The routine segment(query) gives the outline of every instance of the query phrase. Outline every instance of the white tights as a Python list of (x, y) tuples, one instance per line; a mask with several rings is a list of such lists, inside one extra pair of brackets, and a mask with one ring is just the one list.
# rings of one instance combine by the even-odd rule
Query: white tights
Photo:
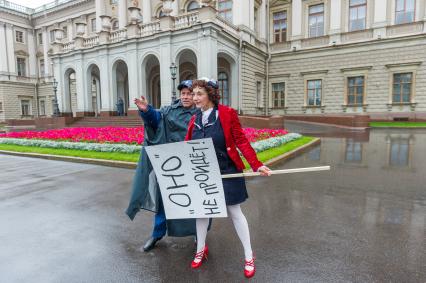
[[(233, 222), (236, 231), (242, 243), (244, 250), (246, 260), (252, 260), (252, 251), (248, 224), (246, 218), (242, 212), (239, 204), (227, 206), (227, 211)], [(209, 218), (200, 218), (196, 220), (197, 244), (197, 253), (203, 250), (205, 243), (209, 221)]]

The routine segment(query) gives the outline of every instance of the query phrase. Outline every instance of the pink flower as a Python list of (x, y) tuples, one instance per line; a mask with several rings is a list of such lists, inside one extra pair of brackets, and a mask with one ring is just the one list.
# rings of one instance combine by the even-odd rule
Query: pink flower
[[(68, 128), (43, 131), (35, 131), (15, 132), (4, 134), (0, 134), (0, 138), (13, 138), (36, 139), (78, 142), (114, 143), (129, 144), (143, 144), (144, 138), (144, 127), (138, 127), (125, 128), (121, 127), (101, 127), (99, 128)], [(243, 131), (250, 142), (254, 142), (272, 137), (284, 135), (288, 133), (285, 129), (264, 129), (244, 128)]]

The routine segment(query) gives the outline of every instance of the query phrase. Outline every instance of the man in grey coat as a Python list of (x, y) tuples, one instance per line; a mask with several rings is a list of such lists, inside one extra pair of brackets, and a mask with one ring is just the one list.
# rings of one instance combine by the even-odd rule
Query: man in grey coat
[(159, 110), (155, 110), (146, 100), (143, 96), (139, 99), (135, 99), (134, 102), (140, 111), (140, 115), (144, 121), (145, 133), (144, 138), (144, 142), (133, 183), (133, 189), (128, 209), (126, 211), (129, 217), (133, 220), (136, 214), (141, 208), (155, 212), (154, 225), (153, 231), (151, 236), (143, 247), (144, 251), (148, 251), (154, 248), (156, 243), (164, 237), (166, 233), (170, 236), (184, 236), (195, 235), (195, 219), (166, 220), (165, 214), (157, 181), (151, 164), (144, 148), (146, 146), (183, 141), (187, 131), (187, 126), (196, 109), (193, 102), (192, 85), (192, 81), (188, 80), (182, 82), (177, 86), (180, 93), (180, 98), (168, 106), (163, 107)]

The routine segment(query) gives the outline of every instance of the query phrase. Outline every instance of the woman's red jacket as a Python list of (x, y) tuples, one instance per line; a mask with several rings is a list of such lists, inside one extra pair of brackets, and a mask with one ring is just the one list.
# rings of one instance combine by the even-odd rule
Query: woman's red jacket
[[(234, 109), (224, 105), (219, 104), (218, 106), (219, 118), (224, 134), (227, 150), (229, 156), (233, 161), (236, 166), (239, 170), (243, 170), (245, 167), (237, 149), (237, 146), (252, 168), (255, 173), (263, 164), (257, 159), (256, 154), (254, 150), (251, 146), (243, 131), (236, 112)], [(195, 120), (196, 116), (194, 115), (191, 119), (188, 126), (188, 130), (185, 139), (185, 141), (192, 139), (192, 134)]]

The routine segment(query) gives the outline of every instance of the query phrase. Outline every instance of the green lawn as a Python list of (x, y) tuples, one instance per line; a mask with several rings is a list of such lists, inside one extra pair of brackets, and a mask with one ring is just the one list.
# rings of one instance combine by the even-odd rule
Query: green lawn
[[(97, 159), (116, 160), (120, 161), (137, 162), (139, 158), (139, 153), (128, 154), (124, 153), (119, 153), (99, 152), (78, 150), (60, 149), (44, 148), (38, 147), (24, 146), (12, 145), (0, 144), (0, 150), (5, 150), (9, 151), (22, 152), (57, 155), (76, 157)], [(258, 157), (260, 161), (264, 162), (271, 159), (275, 157), (283, 154), (310, 142), (315, 138), (305, 136), (299, 139), (280, 146), (276, 148), (272, 148), (265, 151), (259, 153)], [(248, 166), (245, 160), (244, 161), (247, 168)]]
[(384, 127), (400, 127), (409, 128), (422, 127), (426, 127), (426, 122), (395, 122), (391, 121), (389, 122), (371, 122), (369, 123), (370, 127), (379, 127), (377, 128)]
[[(303, 136), (303, 137), (299, 139), (282, 145), (278, 147), (269, 149), (264, 151), (257, 154), (258, 158), (261, 162), (265, 162), (271, 159), (291, 151), (308, 143), (315, 139), (312, 137)], [(246, 168), (250, 168), (247, 162), (244, 158), (243, 161), (246, 166)]]
[(60, 149), (48, 148), (25, 146), (0, 144), (0, 150), (5, 150), (9, 151), (33, 153), (46, 154), (77, 157), (86, 158), (98, 159), (115, 160), (122, 161), (137, 162), (139, 158), (139, 153), (128, 154), (126, 153), (116, 153), (104, 152), (86, 151), (80, 150)]

